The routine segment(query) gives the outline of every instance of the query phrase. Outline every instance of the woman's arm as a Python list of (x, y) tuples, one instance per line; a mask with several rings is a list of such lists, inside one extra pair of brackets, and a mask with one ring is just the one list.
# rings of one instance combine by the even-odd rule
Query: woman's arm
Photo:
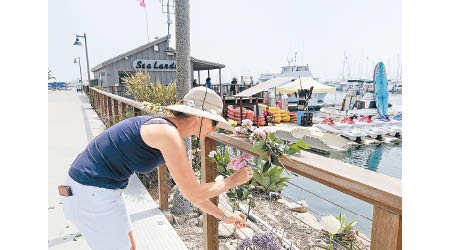
[(162, 153), (170, 173), (177, 185), (182, 195), (194, 204), (204, 201), (217, 196), (222, 193), (238, 185), (245, 183), (251, 179), (252, 170), (246, 167), (239, 170), (231, 176), (220, 181), (200, 184), (187, 158), (184, 143), (178, 132), (174, 127), (163, 124), (153, 124), (150, 126), (142, 126), (141, 135), (145, 143), (151, 147), (159, 149)]

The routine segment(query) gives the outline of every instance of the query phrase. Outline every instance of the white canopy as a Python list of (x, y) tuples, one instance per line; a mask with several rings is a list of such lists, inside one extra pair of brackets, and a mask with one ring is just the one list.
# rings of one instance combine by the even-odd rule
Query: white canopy
[(284, 84), (288, 83), (294, 80), (296, 78), (294, 77), (276, 77), (278, 78), (273, 78), (259, 84), (255, 86), (245, 90), (233, 96), (238, 97), (249, 97), (261, 92), (278, 86)]
[(313, 93), (324, 93), (335, 92), (337, 88), (329, 86), (328, 86), (318, 82), (311, 77), (301, 77), (299, 78), (298, 78), (294, 81), (281, 86), (277, 87), (276, 91), (282, 93), (295, 93), (300, 89), (310, 89), (313, 85)]

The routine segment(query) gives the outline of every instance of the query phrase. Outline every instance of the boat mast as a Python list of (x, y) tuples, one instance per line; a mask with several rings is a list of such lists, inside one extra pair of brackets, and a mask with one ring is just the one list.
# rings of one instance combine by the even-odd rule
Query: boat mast
[(342, 73), (342, 81), (346, 80), (345, 79), (345, 65), (347, 57), (346, 58), (346, 53), (344, 50), (344, 59)]

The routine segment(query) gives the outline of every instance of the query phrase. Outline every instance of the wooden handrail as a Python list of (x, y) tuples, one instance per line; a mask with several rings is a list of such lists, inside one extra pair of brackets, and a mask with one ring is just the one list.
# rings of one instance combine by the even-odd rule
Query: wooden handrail
[[(301, 157), (291, 157), (290, 160), (284, 157), (280, 159), (282, 163), (288, 170), (323, 184), (339, 191), (350, 195), (374, 205), (376, 205), (397, 214), (401, 214), (402, 206), (402, 183), (399, 179), (358, 167), (351, 164), (317, 155), (306, 151), (301, 151)], [(252, 145), (246, 138), (236, 137), (219, 133), (211, 133), (207, 136), (214, 140), (225, 144), (259, 157), (262, 153), (257, 153), (251, 152)]]

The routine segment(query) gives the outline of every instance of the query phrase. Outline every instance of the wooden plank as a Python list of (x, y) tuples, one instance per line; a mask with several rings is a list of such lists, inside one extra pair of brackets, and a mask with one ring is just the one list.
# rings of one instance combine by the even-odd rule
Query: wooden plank
[(168, 208), (168, 195), (169, 191), (168, 180), (168, 172), (167, 168), (165, 164), (158, 166), (158, 181), (159, 191), (160, 209), (164, 211), (169, 209)]
[(112, 103), (112, 99), (111, 97), (107, 97), (107, 111), (108, 117), (107, 121), (108, 127), (112, 126), (113, 124), (113, 118)]
[[(213, 182), (218, 175), (217, 171), (212, 163), (207, 160), (207, 156), (209, 152), (216, 149), (216, 142), (212, 139), (207, 137), (207, 138), (201, 140), (201, 169), (202, 183)], [(203, 212), (203, 243), (204, 249), (210, 250), (214, 250), (218, 249), (219, 245), (218, 238), (218, 220), (213, 216)], [(218, 196), (210, 199), (215, 205), (218, 205)]]
[(127, 104), (122, 102), (121, 101), (120, 106), (121, 106), (120, 119), (123, 120), (126, 118), (127, 114)]
[(102, 114), (100, 118), (102, 118), (106, 116), (107, 114), (107, 96), (103, 95), (102, 96)]
[[(346, 163), (314, 154), (303, 150), (300, 157), (290, 157), (290, 159), (283, 157), (280, 160), (286, 169), (342, 192), (372, 204), (383, 208), (397, 214), (402, 214), (402, 181), (396, 178), (368, 170)], [(251, 152), (252, 145), (247, 139), (218, 133), (210, 133), (208, 137), (215, 140), (249, 153), (255, 156), (260, 156), (260, 153), (255, 153)]]
[(118, 123), (120, 121), (119, 117), (119, 113), (118, 102), (116, 99), (113, 99), (113, 120), (114, 124)]
[(133, 107), (133, 112), (134, 116), (139, 116), (140, 114), (140, 109), (135, 107)]
[(373, 213), (372, 230), (371, 237), (371, 241), (370, 250), (392, 250), (401, 249), (401, 215), (395, 214), (380, 207), (374, 206)]

